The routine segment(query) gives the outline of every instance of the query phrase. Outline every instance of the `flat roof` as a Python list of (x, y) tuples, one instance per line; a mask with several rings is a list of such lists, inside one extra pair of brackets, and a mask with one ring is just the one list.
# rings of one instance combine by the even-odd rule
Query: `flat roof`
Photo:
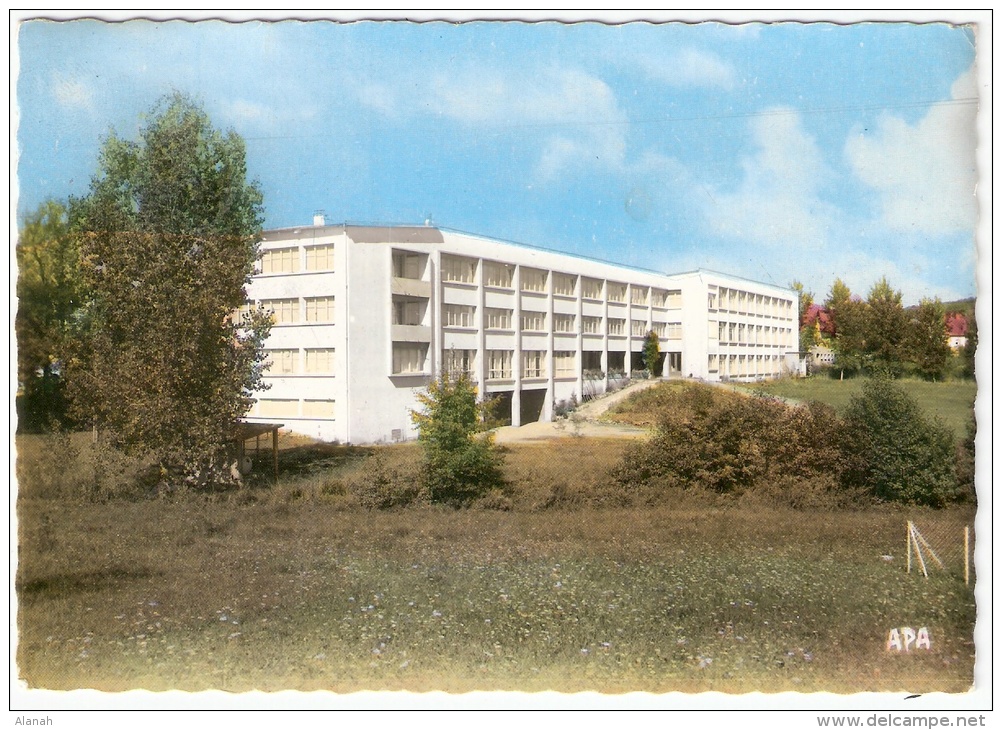
[(382, 243), (431, 244), (444, 243), (443, 232), (451, 233), (522, 248), (556, 254), (644, 273), (669, 277), (702, 274), (718, 276), (771, 287), (785, 291), (794, 291), (788, 287), (704, 268), (680, 272), (670, 272), (631, 265), (594, 256), (561, 250), (549, 247), (517, 241), (435, 225), (391, 224), (369, 224), (344, 222), (340, 224), (318, 226), (306, 225), (264, 230), (261, 235), (289, 233), (294, 236), (300, 234), (305, 230), (311, 230), (322, 235), (335, 231), (351, 232), (353, 240), (360, 243)]

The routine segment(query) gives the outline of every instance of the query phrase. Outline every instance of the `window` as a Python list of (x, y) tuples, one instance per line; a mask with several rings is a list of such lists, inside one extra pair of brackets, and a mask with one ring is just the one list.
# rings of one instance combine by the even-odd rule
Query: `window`
[(666, 293), (666, 304), (667, 308), (676, 309), (682, 306), (681, 290), (671, 290)]
[(625, 319), (618, 319), (610, 318), (608, 321), (608, 335), (621, 335), (625, 334)]
[(584, 278), (582, 281), (582, 295), (583, 299), (601, 300), (603, 295), (603, 285), (602, 281), (588, 278)]
[(522, 376), (525, 378), (541, 378), (546, 377), (546, 351), (524, 351), (522, 354)]
[(425, 372), (425, 364), (427, 357), (428, 345), (416, 343), (395, 343), (393, 345), (393, 374), (417, 374)]
[(666, 323), (662, 322), (653, 322), (653, 330), (660, 340), (665, 339), (666, 335)]
[(324, 244), (326, 245), (309, 246), (305, 248), (306, 256), (306, 269), (309, 271), (322, 271), (334, 269), (334, 244)]
[(512, 284), (514, 267), (512, 265), (495, 262), (484, 262), (484, 285), (490, 287), (511, 288)]
[(485, 329), (506, 330), (512, 330), (511, 320), (512, 310), (508, 309), (492, 308), (485, 308)]
[(308, 373), (331, 373), (334, 369), (334, 349), (330, 348), (322, 348), (318, 349), (305, 349), (305, 371)]
[(647, 304), (648, 288), (635, 285), (631, 287), (631, 304), (643, 305)]
[(614, 302), (624, 302), (626, 297), (626, 285), (609, 282), (607, 288), (609, 301)]
[(488, 379), (495, 380), (511, 379), (512, 375), (512, 352), (504, 350), (487, 350), (488, 368)]
[(299, 249), (295, 247), (293, 248), (265, 249), (262, 254), (261, 265), (261, 274), (295, 273), (299, 271)]
[(263, 308), (267, 311), (272, 312), (274, 323), (278, 325), (299, 323), (299, 299), (287, 299), (263, 300), (261, 303)]
[(712, 311), (717, 309), (717, 293), (710, 291), (712, 292), (708, 292), (708, 309)]
[(443, 255), (441, 259), (441, 275), (443, 281), (463, 283), (473, 283), (475, 279), (476, 261), (472, 260), (453, 256)]
[(718, 340), (722, 343), (728, 342), (727, 323), (722, 321), (718, 323)]
[(541, 332), (545, 331), (545, 324), (546, 316), (544, 312), (523, 311), (521, 317), (521, 325), (522, 331), (537, 332)]
[(522, 291), (527, 292), (545, 292), (547, 283), (547, 272), (541, 270), (525, 268), (523, 267), (520, 272), (520, 286)]
[(413, 326), (422, 324), (426, 307), (426, 301), (414, 299), (402, 299), (394, 298), (392, 303), (393, 305), (393, 319), (392, 323), (396, 325), (409, 325)]
[(303, 405), (303, 416), (316, 418), (329, 419), (334, 418), (334, 401), (330, 400), (304, 400)]
[(600, 334), (602, 321), (601, 317), (589, 316), (582, 316), (582, 331), (587, 334)]
[(672, 340), (676, 340), (681, 339), (682, 333), (682, 328), (681, 323), (666, 323), (666, 332), (665, 339)]
[(718, 372), (718, 355), (714, 354), (710, 354), (708, 357), (708, 372)]
[(575, 315), (571, 314), (567, 314), (555, 313), (553, 316), (554, 332), (567, 333), (573, 333), (575, 330)]
[(306, 299), (306, 322), (329, 323), (334, 321), (334, 296), (324, 296), (322, 297), (312, 297)]
[(467, 328), (471, 328), (475, 326), (474, 322), (476, 309), (474, 306), (451, 304), (444, 304), (442, 313), (444, 326), (448, 327)]
[(400, 251), (394, 251), (392, 255), (393, 273), (393, 277), (419, 280), (423, 277), (424, 267), (426, 255)]
[(572, 275), (560, 274), (553, 274), (554, 280), (554, 294), (561, 296), (575, 296), (576, 277)]
[(572, 351), (554, 351), (554, 363), (555, 377), (560, 378), (573, 377), (577, 377), (576, 366), (576, 353)]
[(707, 335), (709, 339), (713, 340), (718, 338), (718, 322), (714, 321), (708, 321), (708, 330)]
[(448, 349), (443, 354), (443, 361), (442, 368), (444, 372), (455, 378), (464, 375), (472, 379), (475, 377), (475, 350), (466, 350)]
[(258, 415), (262, 417), (295, 417), (299, 415), (298, 400), (294, 399), (272, 399), (260, 399), (258, 402)]
[(667, 303), (667, 292), (659, 289), (652, 289), (651, 294), (652, 306), (660, 308), (665, 308)]
[(646, 335), (647, 329), (646, 325), (646, 321), (640, 320), (631, 320), (631, 332), (633, 336), (637, 336), (642, 337)]
[(270, 365), (265, 374), (270, 376), (293, 374), (297, 372), (298, 366), (299, 353), (298, 349), (272, 349), (265, 351), (266, 357), (265, 362)]

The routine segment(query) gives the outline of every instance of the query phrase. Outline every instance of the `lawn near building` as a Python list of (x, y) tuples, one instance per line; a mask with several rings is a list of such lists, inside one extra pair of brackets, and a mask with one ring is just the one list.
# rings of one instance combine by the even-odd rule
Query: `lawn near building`
[[(972, 506), (937, 511), (887, 506), (849, 512), (815, 512), (695, 495), (670, 504), (617, 506), (613, 495), (596, 497), (626, 442), (580, 437), (547, 444), (514, 444), (506, 455), (509, 478), (527, 492), (509, 509), (416, 507), (366, 511), (332, 487), (327, 475), (368, 468), (372, 461), (329, 447), (323, 472), (300, 471), (277, 485), (210, 497), (96, 501), (26, 486), (19, 497), (18, 674), (31, 688), (234, 690), (425, 690), (696, 691), (965, 692), (973, 683), (975, 602), (958, 558), (964, 527), (973, 521)], [(906, 573), (905, 524), (915, 519), (948, 568)], [(932, 645), (906, 652), (887, 647), (890, 631), (926, 628)], [(378, 449), (384, 469), (402, 469), (417, 451), (408, 445)], [(22, 459), (47, 453), (32, 437), (21, 437)], [(23, 466), (20, 473), (32, 479), (42, 473)]]

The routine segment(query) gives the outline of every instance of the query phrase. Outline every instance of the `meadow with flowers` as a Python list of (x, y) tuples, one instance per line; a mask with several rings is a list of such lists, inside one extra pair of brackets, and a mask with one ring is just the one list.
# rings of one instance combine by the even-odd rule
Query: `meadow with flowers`
[[(462, 509), (423, 504), (381, 510), (366, 506), (354, 490), (360, 474), (406, 475), (418, 456), (414, 445), (367, 449), (290, 447), (282, 452), (288, 476), (277, 486), (219, 495), (144, 499), (53, 490), (51, 483), (71, 484), (78, 464), (53, 458), (53, 443), (19, 436), (18, 673), (29, 686), (47, 688), (230, 690), (476, 690), (806, 692), (964, 692), (973, 684), (975, 596), (953, 564), (924, 577), (905, 571), (905, 520), (920, 519), (946, 535), (959, 535), (975, 514), (971, 504), (936, 510), (888, 505), (840, 511), (809, 510), (690, 491), (650, 505), (618, 501), (607, 477), (628, 446), (621, 441), (569, 437), (559, 446), (516, 444), (506, 454), (507, 477), (520, 485), (505, 505), (481, 504)], [(931, 649), (901, 653), (886, 650), (888, 630), (900, 626), (928, 627)]]

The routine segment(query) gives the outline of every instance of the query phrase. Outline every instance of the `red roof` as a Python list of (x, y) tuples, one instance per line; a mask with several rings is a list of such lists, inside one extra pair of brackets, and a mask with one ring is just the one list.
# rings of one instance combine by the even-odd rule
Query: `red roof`
[(946, 315), (946, 326), (949, 337), (964, 337), (967, 335), (968, 325), (966, 318), (961, 312), (951, 312)]

